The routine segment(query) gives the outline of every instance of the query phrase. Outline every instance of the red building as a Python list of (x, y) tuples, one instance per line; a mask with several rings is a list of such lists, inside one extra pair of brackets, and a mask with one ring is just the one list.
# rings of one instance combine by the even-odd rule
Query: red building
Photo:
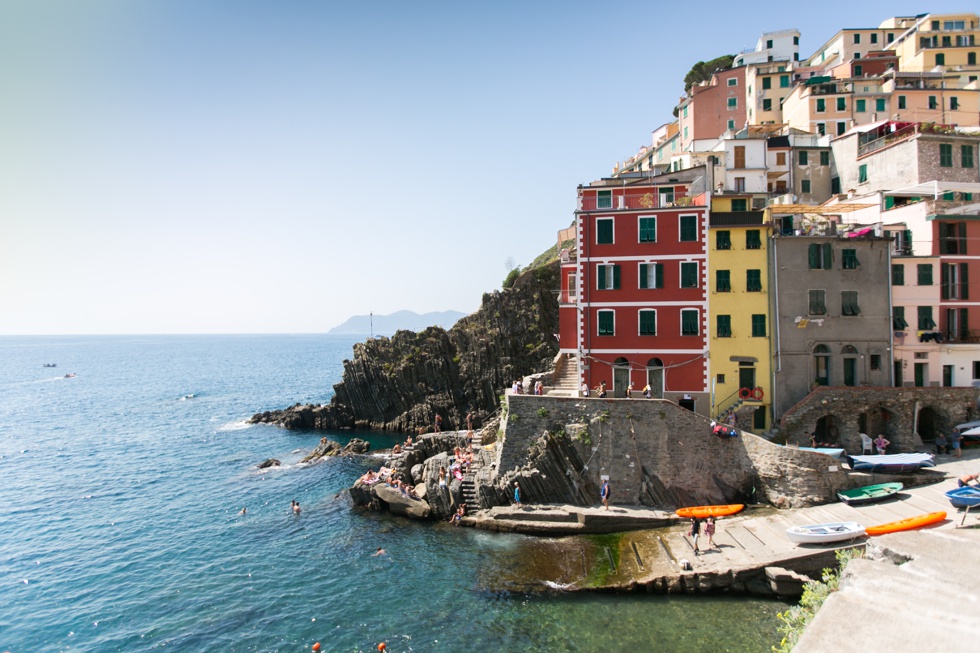
[(604, 380), (610, 397), (623, 396), (631, 381), (637, 397), (645, 385), (650, 384), (654, 397), (670, 399), (693, 410), (708, 411), (707, 328), (707, 235), (708, 213), (703, 167), (653, 177), (641, 176), (601, 180), (579, 188), (575, 228), (561, 233), (563, 265), (560, 314), (560, 343), (569, 365), (574, 365), (580, 382), (594, 389)]

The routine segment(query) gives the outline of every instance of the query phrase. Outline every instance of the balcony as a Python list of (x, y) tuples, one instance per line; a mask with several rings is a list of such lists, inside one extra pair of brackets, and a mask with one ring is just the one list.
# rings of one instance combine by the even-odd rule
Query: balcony
[(578, 211), (631, 210), (646, 210), (653, 209), (694, 205), (698, 203), (691, 197), (681, 197), (674, 200), (672, 195), (650, 192), (644, 193), (629, 193), (612, 197), (578, 197)]
[(965, 329), (967, 330), (951, 331), (944, 332), (945, 344), (973, 344), (980, 343), (980, 329)]
[(764, 211), (716, 212), (714, 210), (710, 215), (710, 226), (714, 227), (719, 226), (748, 226), (763, 225)]

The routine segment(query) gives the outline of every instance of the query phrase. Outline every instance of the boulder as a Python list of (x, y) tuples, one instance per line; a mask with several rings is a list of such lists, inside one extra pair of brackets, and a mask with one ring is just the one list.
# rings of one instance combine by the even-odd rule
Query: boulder
[(272, 467), (277, 467), (281, 465), (281, 463), (278, 459), (270, 458), (259, 464), (258, 467), (260, 469), (264, 469)]
[(345, 455), (350, 454), (355, 454), (359, 455), (367, 453), (370, 449), (370, 443), (360, 438), (354, 438), (349, 441), (347, 445), (343, 447), (342, 453)]
[(341, 451), (341, 445), (335, 441), (327, 440), (324, 438), (318, 446), (309, 454), (303, 458), (302, 462), (307, 462), (327, 456), (337, 456)]
[(375, 494), (380, 501), (385, 504), (390, 512), (404, 516), (417, 519), (429, 519), (431, 511), (427, 502), (421, 499), (415, 499), (402, 494), (400, 491), (379, 483), (373, 486)]

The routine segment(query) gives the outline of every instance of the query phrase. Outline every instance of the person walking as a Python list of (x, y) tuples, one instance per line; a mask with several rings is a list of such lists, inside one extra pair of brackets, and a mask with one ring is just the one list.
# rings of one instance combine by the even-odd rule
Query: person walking
[(954, 428), (949, 438), (953, 451), (953, 455), (958, 458), (962, 456), (962, 435), (958, 429)]
[(706, 521), (705, 528), (705, 534), (707, 537), (707, 543), (708, 547), (715, 548), (715, 545), (713, 541), (713, 537), (715, 533), (716, 528), (715, 519), (713, 516), (709, 516)]
[(610, 509), (609, 508), (608, 502), (611, 495), (611, 489), (607, 479), (603, 481), (601, 488), (601, 499), (602, 503), (606, 510)]
[(700, 534), (701, 524), (701, 520), (697, 517), (692, 517), (689, 534), (692, 538), (694, 551), (697, 556), (699, 554), (698, 539)]

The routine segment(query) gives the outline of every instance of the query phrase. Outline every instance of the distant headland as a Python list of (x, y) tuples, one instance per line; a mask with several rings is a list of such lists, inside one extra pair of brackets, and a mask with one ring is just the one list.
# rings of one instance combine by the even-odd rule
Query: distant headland
[(359, 315), (353, 316), (341, 324), (329, 330), (328, 334), (341, 335), (366, 335), (371, 334), (390, 335), (400, 330), (420, 331), (431, 326), (438, 326), (448, 330), (467, 313), (452, 310), (419, 314), (405, 309), (388, 315)]

